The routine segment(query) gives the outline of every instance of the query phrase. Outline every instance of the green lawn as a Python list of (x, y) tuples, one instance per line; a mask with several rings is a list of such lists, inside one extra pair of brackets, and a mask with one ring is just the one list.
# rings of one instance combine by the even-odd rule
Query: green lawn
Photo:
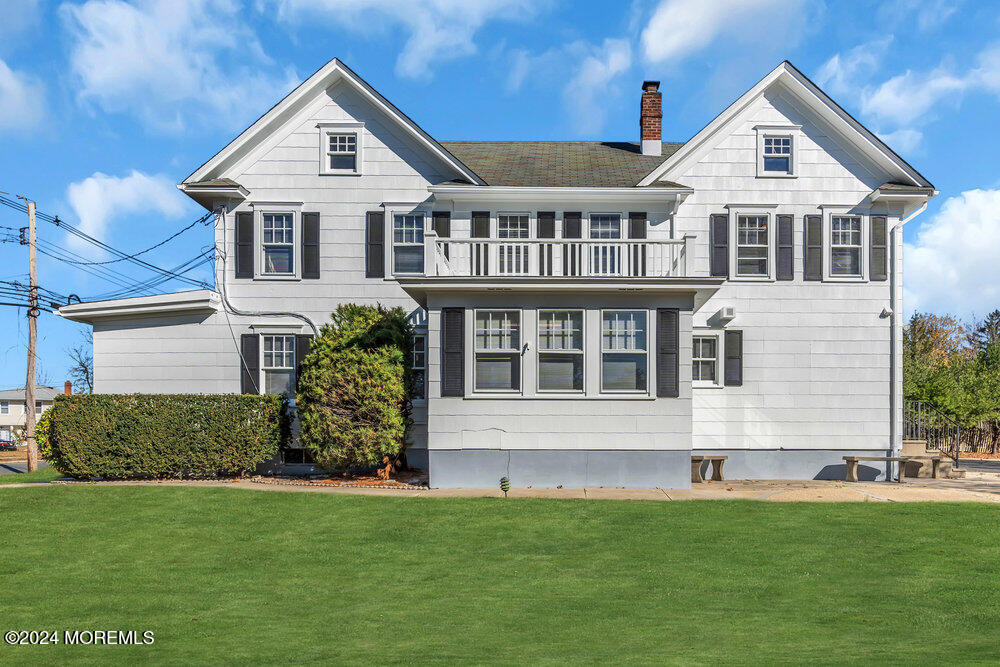
[(0, 647), (0, 663), (67, 660), (184, 662), (519, 663), (556, 662), (960, 662), (1000, 660), (1000, 509), (983, 504), (799, 504), (748, 502), (654, 502), (388, 498), (195, 487), (51, 487), (0, 490), (4, 539), (0, 540), (0, 629), (119, 629), (155, 632), (155, 645), (140, 647)]
[(0, 475), (0, 485), (9, 484), (47, 482), (64, 477), (60, 473), (50, 466), (48, 466), (29, 473), (12, 473)]

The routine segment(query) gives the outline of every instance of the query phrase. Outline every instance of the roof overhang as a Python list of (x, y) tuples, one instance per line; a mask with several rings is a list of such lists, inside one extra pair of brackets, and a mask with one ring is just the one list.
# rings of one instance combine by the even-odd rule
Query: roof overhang
[(220, 303), (218, 294), (211, 290), (197, 290), (193, 291), (152, 296), (80, 303), (61, 307), (56, 314), (68, 320), (92, 324), (97, 321), (135, 316), (175, 314), (208, 314), (218, 310)]
[(601, 293), (608, 294), (641, 293), (650, 295), (665, 294), (693, 294), (702, 302), (719, 290), (724, 278), (665, 278), (645, 279), (628, 277), (624, 278), (510, 278), (498, 279), (494, 277), (474, 278), (457, 278), (443, 277), (433, 278), (415, 277), (411, 278), (397, 278), (400, 287), (421, 305), (426, 307), (428, 294), (435, 293), (475, 292), (493, 294), (506, 292), (529, 293)]
[(223, 203), (230, 207), (229, 205), (246, 199), (249, 195), (249, 190), (243, 186), (235, 182), (224, 184), (200, 183), (178, 183), (177, 188), (205, 208), (211, 210), (219, 203)]
[(289, 128), (299, 120), (299, 113), (308, 107), (322, 93), (338, 83), (345, 82), (350, 85), (399, 126), (405, 134), (413, 138), (433, 155), (449, 166), (462, 178), (477, 184), (484, 184), (483, 180), (402, 112), (342, 62), (335, 58), (327, 63), (275, 105), (248, 128), (184, 180), (184, 185), (222, 176), (235, 165), (239, 164), (252, 153), (253, 149), (268, 137), (274, 136), (283, 128)]
[(686, 187), (677, 188), (661, 187), (626, 187), (616, 188), (594, 187), (537, 187), (515, 186), (472, 186), (447, 184), (431, 186), (428, 189), (438, 201), (461, 202), (487, 201), (494, 202), (517, 202), (532, 201), (565, 203), (570, 201), (618, 202), (634, 204), (643, 203), (661, 204), (673, 202), (680, 203), (694, 190)]

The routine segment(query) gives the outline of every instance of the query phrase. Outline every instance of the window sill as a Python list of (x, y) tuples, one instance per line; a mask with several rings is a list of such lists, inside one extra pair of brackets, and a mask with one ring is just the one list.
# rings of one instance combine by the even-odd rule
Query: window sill
[(317, 174), (320, 176), (362, 176), (364, 172), (352, 171), (322, 171)]
[(735, 276), (728, 279), (731, 282), (774, 282), (775, 279), (769, 276)]
[(301, 280), (301, 277), (296, 275), (258, 275), (253, 278), (254, 281), (297, 281)]
[(868, 282), (867, 278), (860, 276), (827, 276), (822, 279), (826, 282), (853, 283), (864, 283)]
[(794, 179), (798, 177), (797, 174), (791, 174), (773, 173), (763, 172), (757, 174), (757, 178), (766, 178), (789, 179)]
[(723, 385), (711, 382), (703, 381), (692, 381), (692, 389), (722, 389)]
[(548, 393), (529, 395), (506, 393), (486, 394), (478, 393), (462, 397), (466, 400), (571, 400), (581, 401), (614, 400), (647, 401), (656, 400), (657, 397), (644, 393), (599, 394), (595, 395)]

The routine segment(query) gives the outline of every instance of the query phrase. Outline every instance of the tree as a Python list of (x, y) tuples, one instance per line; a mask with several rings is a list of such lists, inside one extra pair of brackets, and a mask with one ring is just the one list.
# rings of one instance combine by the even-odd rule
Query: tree
[(68, 375), (77, 393), (93, 393), (93, 384), (94, 380), (93, 369), (93, 331), (89, 329), (81, 332), (82, 342), (66, 351), (71, 361), (68, 371)]
[(966, 335), (969, 346), (980, 352), (984, 351), (992, 345), (1000, 341), (1000, 310), (995, 310), (984, 319), (973, 322), (969, 327)]
[(954, 355), (966, 349), (966, 330), (958, 320), (948, 315), (940, 316), (927, 313), (915, 313), (903, 331), (904, 355), (909, 359), (921, 359), (931, 364), (948, 363)]
[(378, 467), (383, 478), (402, 462), (410, 424), (410, 383), (413, 336), (412, 328), (401, 308), (389, 310), (382, 307), (343, 304), (333, 313), (331, 323), (324, 326), (301, 363), (296, 398), (296, 406), (300, 424), (299, 439), (312, 453), (320, 466), (328, 468)]

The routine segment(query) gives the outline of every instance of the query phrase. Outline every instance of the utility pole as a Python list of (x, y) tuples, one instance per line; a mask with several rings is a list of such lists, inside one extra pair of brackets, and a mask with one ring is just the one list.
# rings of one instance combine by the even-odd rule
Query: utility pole
[(28, 323), (28, 348), (25, 406), (28, 472), (38, 469), (38, 451), (35, 436), (36, 415), (35, 408), (36, 345), (37, 341), (38, 295), (35, 213), (35, 203), (22, 196), (17, 196), (26, 202), (29, 221), (28, 236), (29, 264), (29, 296)]

